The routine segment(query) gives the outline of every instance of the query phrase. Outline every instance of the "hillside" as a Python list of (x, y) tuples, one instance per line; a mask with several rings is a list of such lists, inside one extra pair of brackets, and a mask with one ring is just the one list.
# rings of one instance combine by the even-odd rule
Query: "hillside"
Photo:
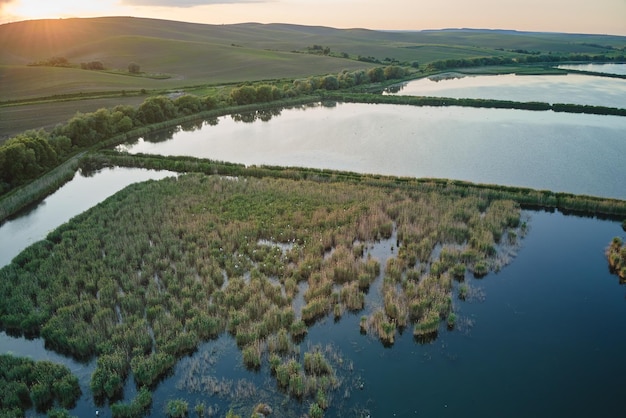
[[(516, 55), (513, 51), (602, 53), (626, 46), (626, 37), (461, 29), (413, 32), (388, 32), (359, 29), (340, 29), (282, 24), (258, 24), (210, 25), (127, 17), (106, 17), (100, 18), (26, 21), (0, 25), (0, 65), (2, 69), (2, 100), (42, 95), (38, 83), (22, 89), (21, 77), (46, 80), (46, 88), (66, 93), (86, 90), (170, 87), (193, 84), (233, 82), (256, 79), (306, 76), (366, 67), (364, 63), (355, 60), (360, 56), (425, 64), (438, 59), (507, 55)], [(138, 62), (143, 72), (168, 76), (167, 80), (158, 80), (105, 75), (88, 76), (85, 71), (70, 75), (71, 86), (40, 67), (24, 67), (30, 63), (46, 60), (52, 57), (66, 57), (71, 64), (78, 65), (82, 62), (101, 61), (107, 69), (126, 69), (130, 62)], [(314, 45), (319, 45), (330, 48), (330, 56), (293, 53)], [(345, 53), (352, 59), (338, 58)]]
[[(129, 17), (92, 18), (24, 21), (0, 25), (0, 141), (25, 129), (49, 127), (70, 117), (77, 111), (89, 112), (114, 102), (135, 105), (141, 100), (131, 93), (146, 90), (149, 94), (193, 87), (273, 79), (307, 77), (313, 75), (335, 74), (343, 70), (366, 69), (374, 65), (394, 63), (423, 66), (439, 60), (491, 57), (525, 57), (529, 54), (553, 54), (570, 53), (623, 55), (626, 47), (626, 37), (612, 36), (463, 29), (408, 32), (359, 29), (337, 29), (328, 27), (249, 23), (226, 25), (212, 25)], [(33, 66), (29, 64), (45, 62), (53, 57), (64, 57), (70, 67)], [(81, 63), (101, 62), (105, 71), (81, 70)], [(130, 62), (140, 65), (140, 74), (133, 76), (127, 72)], [(42, 104), (41, 98), (55, 98), (54, 106)], [(60, 101), (62, 95), (70, 95), (73, 101)]]

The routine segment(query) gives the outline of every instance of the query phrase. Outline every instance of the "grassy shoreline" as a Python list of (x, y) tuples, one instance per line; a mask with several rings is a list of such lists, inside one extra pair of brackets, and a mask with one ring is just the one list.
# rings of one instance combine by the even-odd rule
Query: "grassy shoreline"
[[(605, 114), (626, 116), (626, 109), (593, 106), (571, 105), (495, 100), (382, 95), (363, 93), (339, 93), (320, 91), (319, 93), (264, 103), (224, 107), (185, 116), (146, 126), (109, 138), (74, 156), (37, 179), (0, 197), (0, 223), (27, 207), (41, 200), (71, 179), (79, 166), (91, 166), (100, 159), (102, 164), (130, 166), (181, 171), (176, 167), (184, 166), (186, 171), (198, 170), (206, 172), (208, 166), (222, 174), (306, 178), (313, 176), (323, 179), (344, 180), (363, 182), (381, 182), (398, 186), (433, 181), (408, 178), (391, 177), (326, 170), (317, 170), (305, 168), (255, 167), (246, 168), (240, 165), (191, 158), (147, 156), (136, 157), (122, 156), (107, 150), (132, 138), (185, 123), (237, 113), (245, 113), (314, 103), (325, 100), (333, 100), (345, 102), (396, 104), (419, 106), (458, 106), (517, 109), (541, 111), (549, 110), (578, 113)], [(441, 179), (436, 183), (487, 190), (491, 193), (505, 193), (521, 204), (542, 209), (566, 211), (594, 216), (624, 216), (626, 212), (619, 199), (610, 199), (503, 186), (474, 184), (469, 182)]]

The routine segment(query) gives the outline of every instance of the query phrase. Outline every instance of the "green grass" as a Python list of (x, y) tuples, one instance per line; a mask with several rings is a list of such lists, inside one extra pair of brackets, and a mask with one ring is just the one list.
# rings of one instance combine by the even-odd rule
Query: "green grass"
[[(47, 20), (22, 22), (0, 25), (0, 119), (0, 141), (26, 129), (49, 127), (66, 120), (79, 110), (83, 112), (117, 104), (138, 104), (138, 100), (129, 99), (120, 95), (123, 90), (129, 93), (145, 90), (149, 93), (164, 92), (182, 89), (204, 94), (220, 85), (250, 81), (304, 78), (313, 75), (336, 74), (340, 71), (371, 68), (372, 64), (355, 60), (359, 55), (383, 61), (389, 59), (408, 64), (419, 62), (421, 68), (432, 62), (441, 60), (504, 56), (527, 56), (510, 51), (517, 49), (555, 53), (618, 54), (626, 45), (626, 37), (610, 36), (528, 33), (505, 31), (456, 30), (414, 32), (385, 32), (357, 29), (341, 30), (332, 28), (277, 24), (202, 25), (160, 20), (118, 17), (110, 18)], [(72, 66), (66, 68), (31, 66), (27, 64), (48, 59), (59, 55), (68, 59)], [(64, 102), (84, 96), (100, 95), (108, 93), (118, 96), (96, 102)], [(292, 52), (303, 51), (314, 44), (330, 48), (331, 54), (327, 56)], [(80, 62), (102, 61), (106, 71), (80, 70)], [(130, 61), (139, 64), (143, 76), (129, 76), (127, 70)], [(11, 108), (24, 100), (30, 100), (29, 107)], [(336, 58), (346, 52), (352, 59)], [(506, 71), (534, 72), (520, 68)], [(472, 71), (493, 73), (493, 69)]]
[(29, 129), (45, 129), (49, 131), (57, 125), (70, 119), (79, 111), (85, 113), (94, 112), (101, 108), (111, 108), (119, 104), (137, 106), (145, 100), (146, 95), (124, 96), (117, 94), (113, 97), (97, 98), (88, 98), (77, 100), (55, 100), (50, 97), (49, 101), (11, 106), (0, 106), (0, 144), (7, 139)]

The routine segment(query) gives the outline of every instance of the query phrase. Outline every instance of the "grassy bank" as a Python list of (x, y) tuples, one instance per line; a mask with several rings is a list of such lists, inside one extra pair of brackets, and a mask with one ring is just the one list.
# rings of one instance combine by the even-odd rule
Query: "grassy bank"
[(431, 191), (459, 196), (478, 195), (491, 199), (511, 199), (526, 207), (531, 208), (568, 212), (591, 216), (621, 217), (626, 215), (626, 200), (596, 197), (518, 187), (470, 183), (459, 180), (435, 179), (424, 179), (364, 174), (342, 171), (295, 167), (251, 166), (247, 167), (243, 165), (189, 157), (167, 157), (155, 155), (132, 155), (108, 150), (91, 156), (84, 160), (94, 167), (107, 166), (119, 166), (169, 170), (179, 172), (195, 172), (235, 176), (284, 178), (298, 180), (312, 180), (322, 182), (343, 182), (369, 185), (392, 189), (401, 189), (421, 191)]
[(626, 108), (617, 108), (611, 107), (556, 103), (552, 104), (544, 102), (521, 102), (504, 100), (459, 98), (434, 97), (391, 95), (383, 95), (348, 93), (325, 93), (323, 97), (330, 100), (335, 100), (345, 102), (387, 104), (397, 104), (417, 106), (454, 106), (484, 108), (511, 109), (542, 111), (551, 110), (557, 112), (594, 114), (605, 115), (626, 116)]

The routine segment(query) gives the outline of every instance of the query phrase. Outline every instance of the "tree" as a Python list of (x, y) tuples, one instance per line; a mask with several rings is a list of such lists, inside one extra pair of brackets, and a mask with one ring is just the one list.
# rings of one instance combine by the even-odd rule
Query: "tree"
[(155, 97), (151, 97), (145, 100), (139, 107), (137, 111), (137, 119), (145, 124), (150, 124), (164, 121), (175, 117), (177, 112), (174, 103), (168, 98), (164, 96), (157, 96)]
[(383, 81), (385, 80), (385, 76), (383, 68), (379, 67), (375, 67), (377, 68), (372, 68), (367, 71), (368, 76), (371, 82), (378, 82)]
[(327, 90), (337, 90), (339, 87), (339, 83), (337, 77), (333, 75), (328, 75), (322, 78), (322, 86)]
[(140, 68), (139, 64), (135, 63), (136, 62), (131, 62), (128, 66), (128, 72), (133, 74), (137, 74), (140, 72)]
[(238, 88), (234, 88), (231, 92), (231, 97), (236, 104), (243, 105), (255, 103), (257, 99), (257, 91), (254, 87), (250, 86), (243, 86)]

